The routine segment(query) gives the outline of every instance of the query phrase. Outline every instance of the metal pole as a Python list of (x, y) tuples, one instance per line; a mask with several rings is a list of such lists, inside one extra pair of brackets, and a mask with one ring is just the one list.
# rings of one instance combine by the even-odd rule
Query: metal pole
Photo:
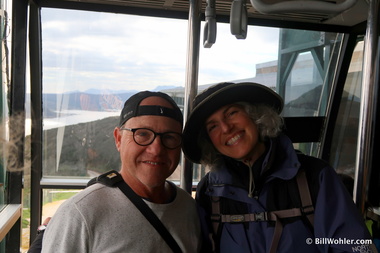
[(30, 5), (29, 35), (30, 57), (30, 66), (31, 114), (32, 125), (31, 130), (31, 190), (30, 199), (31, 197), (30, 208), (31, 212), (30, 231), (30, 244), (35, 239), (37, 227), (41, 224), (42, 208), (42, 191), (40, 183), (42, 176), (42, 98), (42, 67), (41, 30), (40, 13), (41, 9), (31, 0)]
[(378, 56), (378, 39), (379, 33), (378, 31), (379, 17), (378, 13), (379, 9), (379, 0), (369, 0), (369, 12), (367, 22), (367, 29), (364, 44), (363, 74), (361, 96), (361, 102), (359, 124), (358, 143), (356, 161), (356, 168), (354, 192), (354, 200), (360, 211), (364, 214), (365, 208), (365, 204), (367, 197), (369, 178), (372, 162), (372, 152), (374, 144), (374, 137), (375, 109), (377, 97), (376, 86), (375, 82), (377, 73), (376, 69), (376, 65), (379, 61)]
[[(188, 47), (187, 54), (186, 75), (186, 79), (184, 97), (184, 121), (186, 121), (192, 109), (192, 102), (197, 93), (198, 85), (199, 54), (200, 44), (201, 4), (201, 0), (190, 0), (189, 3), (190, 4), (189, 9), (188, 34)], [(182, 153), (181, 187), (190, 193), (192, 189), (192, 163), (185, 158)]]
[[(18, 204), (22, 203), (22, 183), (24, 164), (25, 127), (25, 102), (26, 58), (27, 32), (28, 0), (12, 0), (12, 7), (11, 26), (12, 31), (11, 46), (11, 77), (9, 87), (10, 96), (8, 98), (8, 103), (10, 112), (9, 125), (9, 141), (14, 145), (10, 145), (7, 157), (7, 204)], [(5, 241), (5, 252), (14, 253), (20, 252), (21, 217), (20, 216), (7, 234)]]

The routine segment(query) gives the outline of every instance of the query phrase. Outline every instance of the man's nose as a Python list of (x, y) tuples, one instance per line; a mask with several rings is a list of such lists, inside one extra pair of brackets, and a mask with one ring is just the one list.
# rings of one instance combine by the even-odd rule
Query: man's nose
[(158, 153), (164, 150), (165, 149), (166, 149), (162, 142), (161, 137), (162, 136), (157, 135), (156, 137), (150, 145), (148, 145), (148, 149), (155, 153)]

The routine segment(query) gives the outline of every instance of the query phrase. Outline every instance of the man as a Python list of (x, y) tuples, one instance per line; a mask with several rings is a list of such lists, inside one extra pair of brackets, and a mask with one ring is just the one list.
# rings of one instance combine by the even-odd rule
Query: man
[[(120, 154), (121, 161), (120, 178), (149, 206), (171, 234), (183, 252), (198, 252), (200, 248), (200, 227), (194, 201), (188, 193), (166, 180), (175, 170), (179, 162), (182, 140), (182, 133), (183, 116), (175, 102), (166, 93), (145, 91), (136, 94), (127, 100), (121, 113), (119, 126), (114, 129), (114, 136), (116, 147)], [(88, 187), (62, 204), (47, 226), (42, 245), (42, 252), (146, 252), (170, 252), (171, 248), (143, 215), (123, 193), (118, 187), (97, 183)]]

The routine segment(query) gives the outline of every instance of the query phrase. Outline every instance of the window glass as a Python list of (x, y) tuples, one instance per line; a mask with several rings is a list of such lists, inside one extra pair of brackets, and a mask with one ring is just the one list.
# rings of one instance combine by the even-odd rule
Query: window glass
[(337, 57), (341, 48), (342, 38), (342, 34), (322, 32), (282, 29), (280, 32), (279, 49), (279, 67), (277, 85), (277, 89), (284, 98), (285, 106), (283, 115), (288, 117), (301, 116), (325, 116), (328, 100), (331, 90), (331, 84), (336, 68)]
[(361, 89), (362, 79), (363, 46), (363, 41), (360, 41), (356, 46), (350, 65), (347, 77), (345, 84), (336, 124), (334, 131), (331, 152), (331, 157), (330, 162), (337, 171), (339, 173), (347, 175), (353, 179), (355, 176), (355, 168), (357, 145), (360, 108)]
[[(278, 53), (279, 29), (266, 27), (249, 26), (246, 39), (237, 39), (230, 32), (230, 28), (229, 24), (223, 23), (217, 23), (217, 33), (216, 42), (209, 48), (204, 48), (201, 44), (200, 52), (199, 85), (207, 85), (221, 82), (232, 81), (253, 81), (267, 85), (271, 87), (276, 87), (276, 74)], [(202, 28), (205, 26), (202, 23)]]
[[(0, 17), (0, 29), (1, 39), (0, 54), (2, 59), (0, 67), (1, 69), (0, 78), (1, 82), (0, 89), (0, 138), (1, 142), (0, 149), (0, 211), (5, 207), (8, 202), (6, 198), (7, 194), (6, 195), (7, 187), (6, 170), (7, 166), (6, 162), (7, 152), (10, 146), (8, 130), (7, 131), (9, 118), (8, 117), (9, 113), (7, 100), (8, 96), (8, 88), (10, 84), (10, 64), (11, 60), (9, 52), (9, 48), (11, 48), (10, 27), (10, 23), (11, 17), (2, 15)], [(9, 7), (5, 8), (5, 6), (1, 4), (1, 13), (11, 13), (11, 9)]]
[(278, 50), (279, 28), (255, 27), (249, 25), (246, 39), (236, 39), (230, 32), (229, 24), (221, 23), (217, 23), (217, 33), (216, 42), (209, 48), (204, 48), (201, 44), (200, 55), (199, 78), (199, 85), (201, 90), (212, 84), (229, 81), (233, 82), (252, 81), (266, 85), (275, 89), (276, 85), (276, 81)]
[[(12, 161), (8, 158), (12, 157), (11, 153), (12, 148), (17, 140), (10, 141), (8, 128), (9, 124), (9, 114), (8, 99), (9, 95), (8, 90), (10, 86), (11, 60), (12, 36), (11, 37), (12, 5), (8, 5), (1, 1), (0, 9), (1, 13), (0, 18), (0, 30), (1, 38), (0, 53), (1, 57), (0, 70), (1, 68), (0, 79), (1, 82), (0, 87), (0, 218), (2, 225), (0, 230), (2, 237), (0, 243), (0, 252), (5, 252), (5, 248), (7, 242), (6, 238), (13, 226), (14, 218), (19, 216), (16, 210), (12, 214), (12, 209), (4, 210), (7, 206), (9, 207), (10, 200), (8, 197), (13, 191), (17, 191), (21, 188), (21, 184), (19, 185), (16, 184), (10, 185), (7, 177), (9, 172), (17, 172), (23, 169), (12, 165)], [(17, 122), (22, 124), (20, 120), (15, 119)], [(14, 135), (18, 137), (17, 134)]]
[(0, 138), (1, 142), (0, 149), (0, 211), (5, 207), (8, 202), (6, 198), (7, 181), (6, 179), (7, 175), (6, 171), (7, 165), (6, 167), (7, 158), (6, 160), (7, 155), (7, 151), (10, 145), (8, 141), (8, 136), (7, 125), (8, 117), (6, 101), (7, 101), (6, 83), (2, 82), (1, 88), (0, 99)]
[(58, 208), (63, 202), (77, 193), (81, 191), (82, 190), (74, 189), (44, 189), (42, 192), (43, 203), (42, 210), (42, 217), (41, 221), (43, 222), (46, 218), (52, 217), (54, 215)]
[[(42, 8), (43, 80), (43, 120), (44, 128), (43, 161), (43, 177), (81, 177), (89, 178), (111, 169), (118, 169), (120, 165), (118, 154), (114, 146), (112, 132), (118, 121), (118, 116), (125, 100), (137, 91), (148, 89), (162, 90), (172, 96), (179, 105), (183, 107), (187, 40), (187, 21), (116, 14)], [(199, 91), (215, 83), (228, 81), (237, 82), (250, 81), (264, 84), (278, 92), (284, 98), (285, 104), (283, 116), (324, 116), (331, 86), (331, 81), (336, 65), (337, 52), (340, 47), (341, 34), (308, 31), (249, 26), (246, 40), (236, 39), (230, 32), (229, 24), (217, 23), (217, 41), (209, 48), (200, 47), (199, 82)], [(299, 146), (308, 153), (314, 152), (309, 143)], [(195, 181), (205, 173), (201, 170), (194, 170)], [(170, 179), (179, 180), (180, 174), (178, 169)]]
[[(125, 101), (133, 94), (141, 90), (160, 90), (166, 92), (169, 88), (184, 87), (186, 56), (187, 21), (106, 13), (42, 8), (43, 98), (43, 177), (80, 177), (89, 178), (112, 169), (118, 170), (120, 166), (119, 156), (114, 144), (113, 131), (118, 122), (118, 117)], [(183, 95), (174, 99), (183, 105)], [(179, 180), (179, 173), (175, 173), (172, 177)]]
[(230, 34), (229, 24), (218, 24), (218, 30), (216, 42), (211, 48), (201, 48), (199, 82), (201, 90), (215, 83), (228, 81), (237, 82), (251, 81), (265, 85), (277, 91), (284, 99), (285, 105), (283, 115), (287, 117), (302, 116), (324, 116), (326, 112), (326, 104), (330, 91), (332, 78), (336, 65), (337, 54), (341, 44), (341, 34), (298, 30), (248, 26), (247, 39), (239, 40)]

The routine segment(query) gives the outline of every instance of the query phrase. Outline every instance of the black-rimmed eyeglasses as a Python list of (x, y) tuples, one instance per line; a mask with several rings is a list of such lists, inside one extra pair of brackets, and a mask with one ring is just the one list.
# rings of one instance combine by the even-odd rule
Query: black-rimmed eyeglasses
[(161, 137), (161, 141), (164, 147), (168, 148), (169, 149), (175, 149), (182, 145), (182, 134), (174, 132), (170, 132), (158, 133), (153, 131), (153, 130), (145, 128), (120, 128), (120, 130), (124, 130), (131, 131), (133, 134), (133, 138), (136, 144), (143, 146), (147, 146), (151, 144), (155, 139), (157, 135)]

